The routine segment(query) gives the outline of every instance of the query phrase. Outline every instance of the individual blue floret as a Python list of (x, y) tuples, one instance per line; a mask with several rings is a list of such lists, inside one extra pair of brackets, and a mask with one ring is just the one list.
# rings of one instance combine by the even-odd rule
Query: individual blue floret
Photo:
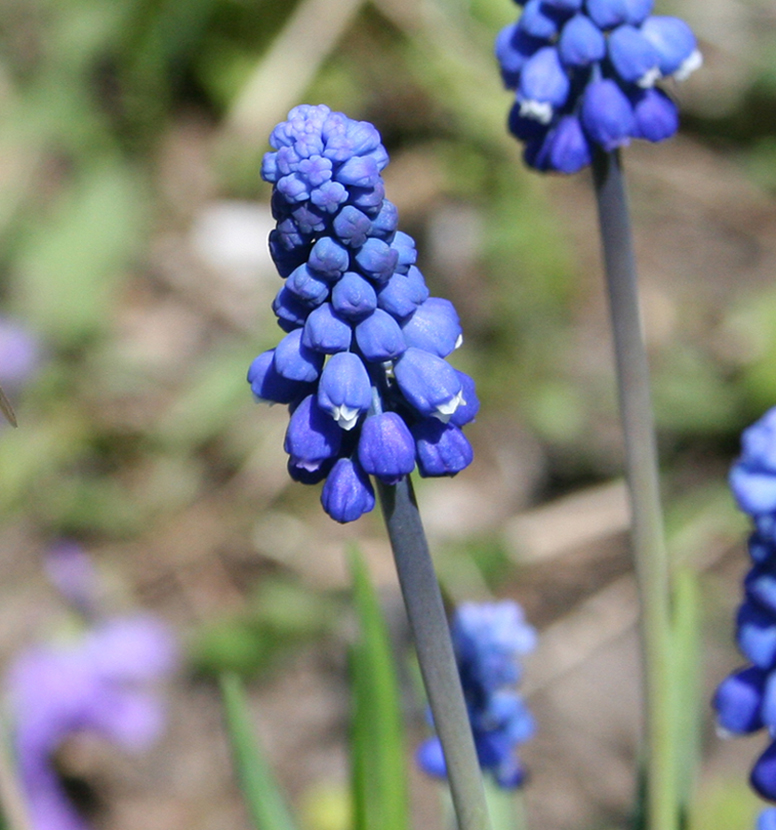
[(324, 107), (303, 105), (293, 109), (271, 134), (272, 151), (264, 155), (262, 177), (273, 184), (271, 208), (278, 225), (269, 235), (270, 253), (284, 282), (271, 305), (285, 336), (276, 347), (255, 358), (247, 378), (256, 400), (288, 404), (291, 415), (284, 446), (289, 455), (288, 472), (294, 480), (309, 484), (324, 482), (321, 499), (325, 510), (339, 522), (351, 522), (375, 506), (370, 474), (391, 485), (413, 470), (417, 462), (422, 475), (454, 475), (472, 461), (472, 451), (460, 428), (474, 419), (479, 407), (471, 378), (456, 371), (445, 359), (462, 342), (461, 326), (455, 309), (447, 300), (432, 298), (418, 267), (414, 239), (398, 230), (398, 210), (386, 199), (381, 173), (389, 159), (376, 128)]
[(608, 152), (627, 144), (631, 138), (642, 138), (654, 142), (665, 140), (678, 130), (678, 113), (672, 101), (653, 86), (662, 79), (683, 80), (703, 63), (691, 28), (679, 18), (651, 15), (653, 0), (527, 0), (517, 22), (504, 28), (497, 36), (495, 49), (505, 86), (517, 93), (509, 118), (509, 129), (525, 146), (524, 161), (536, 170), (572, 173), (591, 163), (595, 145)]
[[(531, 738), (536, 728), (532, 715), (514, 688), (521, 676), (520, 658), (534, 649), (536, 641), (536, 631), (525, 622), (521, 608), (512, 600), (490, 603), (464, 603), (456, 610), (451, 626), (453, 645), (480, 766), (492, 775), (499, 786), (509, 788), (519, 787), (525, 780), (525, 770), (516, 754), (517, 747)], [(430, 775), (442, 777), (446, 776), (446, 766), (440, 740), (432, 736), (420, 746), (416, 755), (419, 766)]]

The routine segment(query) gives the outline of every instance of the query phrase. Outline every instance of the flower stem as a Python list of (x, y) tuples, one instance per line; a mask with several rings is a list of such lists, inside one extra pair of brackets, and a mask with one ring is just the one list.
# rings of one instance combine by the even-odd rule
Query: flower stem
[(436, 729), (443, 747), (450, 786), (459, 830), (489, 830), (490, 824), (481, 775), (440, 591), (409, 475), (404, 477), (395, 485), (376, 483), (397, 569), (400, 584)]
[(641, 636), (644, 661), (647, 792), (647, 829), (652, 830), (676, 830), (678, 815), (672, 727), (671, 621), (669, 571), (660, 500), (658, 459), (650, 393), (648, 363), (639, 310), (636, 269), (625, 183), (618, 154), (595, 151), (593, 171), (614, 340), (620, 408), (625, 440), (627, 477), (632, 511), (632, 536), (641, 609)]

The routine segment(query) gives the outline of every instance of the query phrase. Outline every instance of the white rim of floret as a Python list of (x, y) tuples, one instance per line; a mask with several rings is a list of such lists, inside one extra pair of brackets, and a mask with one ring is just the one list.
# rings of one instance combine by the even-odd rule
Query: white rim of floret
[(644, 89), (651, 88), (655, 85), (655, 83), (663, 76), (658, 66), (655, 66), (650, 69), (640, 78), (636, 81), (637, 86)]
[(466, 401), (463, 397), (463, 390), (460, 390), (455, 396), (445, 403), (439, 404), (431, 415), (443, 423), (447, 424), (452, 416), (461, 405), (465, 405)]
[(737, 737), (736, 733), (729, 730), (717, 723), (715, 726), (715, 733), (718, 738), (722, 740), (728, 740)]
[(463, 335), (464, 334), (460, 333), (457, 338), (454, 345), (453, 349), (456, 350), (462, 346), (463, 342)]
[(312, 473), (316, 472), (322, 467), (322, 460), (311, 460), (307, 461), (296, 457), (292, 457), (292, 464), (296, 467)]
[(531, 99), (519, 99), (520, 109), (519, 116), (535, 120), (545, 125), (551, 122), (553, 115), (553, 106), (549, 103)]
[(703, 57), (701, 52), (696, 48), (682, 63), (672, 76), (678, 81), (684, 81), (695, 71), (703, 65)]
[(333, 407), (330, 411), (333, 419), (344, 431), (349, 431), (355, 427), (361, 412), (360, 408), (354, 407), (349, 407), (342, 403), (341, 405)]

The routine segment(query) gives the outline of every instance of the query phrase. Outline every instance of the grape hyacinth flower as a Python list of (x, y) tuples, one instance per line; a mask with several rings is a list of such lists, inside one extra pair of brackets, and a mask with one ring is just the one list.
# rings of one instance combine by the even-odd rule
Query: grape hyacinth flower
[(471, 379), (451, 366), (446, 359), (463, 340), (459, 320), (452, 303), (431, 296), (417, 265), (414, 239), (398, 230), (397, 208), (386, 198), (381, 172), (389, 161), (378, 132), (370, 123), (355, 121), (324, 106), (299, 105), (270, 134), (271, 151), (264, 156), (262, 177), (273, 184), (272, 207), (277, 224), (269, 239), (270, 252), (284, 282), (272, 304), (279, 326), (286, 334), (277, 346), (254, 359), (247, 376), (256, 400), (286, 404), (291, 412), (284, 447), (289, 456), (288, 469), (292, 479), (308, 484), (324, 482), (321, 499), (325, 511), (338, 522), (351, 522), (374, 507), (375, 495), (370, 475), (391, 486), (418, 467), (421, 476), (453, 476), (472, 462), (472, 449), (461, 428), (475, 417), (478, 406)]
[[(492, 603), (465, 603), (457, 608), (451, 626), (452, 640), (480, 766), (493, 775), (497, 784), (504, 788), (517, 788), (525, 781), (525, 771), (516, 754), (516, 747), (530, 738), (534, 731), (534, 721), (523, 701), (514, 688), (521, 678), (520, 657), (534, 650), (536, 643), (536, 631), (525, 622), (522, 610), (516, 602), (506, 600)], [(417, 757), (420, 767), (431, 776), (445, 777), (446, 768), (442, 747), (437, 737), (431, 737), (418, 748)]]
[(524, 155), (527, 165), (541, 171), (575, 172), (591, 163), (594, 144), (608, 153), (637, 137), (657, 143), (673, 135), (679, 126), (676, 104), (655, 83), (663, 79), (685, 80), (703, 61), (690, 27), (678, 18), (651, 14), (653, 0), (517, 0), (523, 9), (518, 21), (504, 28), (496, 39), (496, 52), (505, 86), (517, 93), (509, 118), (509, 129), (525, 146)]
[[(759, 795), (770, 801), (776, 800), (776, 704), (776, 532), (776, 407), (742, 433), (742, 454), (731, 469), (730, 484), (739, 507), (751, 517), (755, 529), (747, 543), (752, 565), (744, 580), (744, 599), (737, 614), (736, 639), (740, 650), (749, 662), (734, 672), (719, 685), (713, 701), (720, 733), (724, 735), (747, 735), (766, 728), (772, 741), (751, 769), (750, 782)], [(776, 809), (763, 812), (758, 825), (761, 829), (776, 827)]]
[[(70, 737), (82, 733), (95, 734), (130, 752), (145, 749), (158, 737), (164, 722), (164, 707), (157, 686), (175, 667), (177, 647), (171, 631), (159, 619), (147, 614), (102, 619), (72, 639), (28, 647), (14, 659), (5, 678), (15, 754), (33, 830), (88, 830), (88, 825), (69, 798), (56, 768), (56, 755)], [(62, 542), (55, 545), (47, 558), (47, 574), (75, 609), (88, 617), (94, 617), (97, 579), (90, 559), (76, 543)]]

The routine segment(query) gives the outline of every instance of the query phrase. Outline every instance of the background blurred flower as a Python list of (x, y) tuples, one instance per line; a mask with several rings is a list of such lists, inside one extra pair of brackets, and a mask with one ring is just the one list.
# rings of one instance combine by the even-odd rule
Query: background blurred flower
[(527, 0), (518, 21), (504, 28), (496, 39), (496, 52), (505, 85), (517, 93), (509, 120), (510, 131), (525, 144), (525, 159), (528, 165), (542, 171), (576, 172), (591, 162), (594, 143), (608, 152), (628, 143), (632, 137), (656, 142), (672, 136), (678, 128), (678, 112), (672, 100), (654, 85), (661, 79), (683, 80), (703, 62), (690, 27), (677, 17), (651, 16), (652, 0)]
[(147, 614), (107, 620), (75, 640), (61, 643), (33, 646), (19, 654), (9, 669), (7, 683), (16, 757), (35, 830), (78, 830), (87, 826), (67, 796), (55, 767), (55, 755), (70, 736), (81, 733), (93, 733), (127, 750), (138, 751), (147, 747), (160, 733), (164, 720), (164, 708), (155, 684), (172, 671), (176, 661), (176, 647), (172, 633), (162, 622)]
[[(529, 739), (535, 730), (533, 718), (522, 699), (514, 689), (521, 676), (520, 657), (532, 651), (536, 644), (536, 632), (524, 619), (522, 609), (515, 601), (506, 600), (492, 603), (464, 603), (457, 608), (452, 621), (451, 634), (479, 760), (481, 767), (492, 774), (499, 785), (508, 788), (520, 786), (525, 778), (525, 771), (516, 754), (516, 747)], [(418, 748), (417, 757), (420, 767), (430, 775), (444, 778), (446, 771), (441, 744), (437, 737), (431, 737)]]

